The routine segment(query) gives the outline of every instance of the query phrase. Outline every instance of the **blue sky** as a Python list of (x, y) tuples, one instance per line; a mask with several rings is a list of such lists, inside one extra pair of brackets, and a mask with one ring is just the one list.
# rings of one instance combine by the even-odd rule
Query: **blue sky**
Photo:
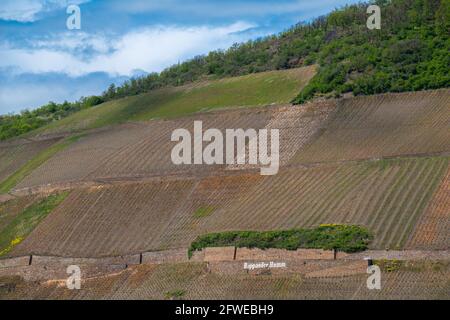
[[(0, 4), (0, 114), (38, 107), (50, 101), (61, 102), (65, 100), (72, 101), (84, 96), (101, 93), (110, 83), (120, 84), (131, 76), (148, 72), (157, 72), (177, 62), (217, 49), (225, 49), (235, 43), (279, 32), (300, 21), (307, 21), (343, 5), (359, 2), (355, 0), (249, 0), (245, 1), (229, 0), (157, 0), (2, 0)], [(67, 15), (66, 10), (69, 4), (79, 5), (81, 12), (81, 30), (68, 30), (66, 26)]]

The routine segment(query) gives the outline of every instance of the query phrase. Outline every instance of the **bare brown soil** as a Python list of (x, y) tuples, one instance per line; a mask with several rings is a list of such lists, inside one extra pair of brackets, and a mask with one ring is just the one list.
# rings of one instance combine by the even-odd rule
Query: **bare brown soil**
[(380, 158), (384, 157), (415, 154), (422, 155), (450, 150), (450, 111), (450, 97), (448, 89), (432, 91), (427, 91), (412, 93), (389, 94), (343, 99), (321, 135), (316, 139), (311, 141), (305, 148), (298, 151), (294, 161), (299, 163), (335, 161), (353, 159)]
[(449, 239), (450, 233), (450, 167), (449, 167), (445, 176), (434, 196), (424, 215), (422, 215), (420, 222), (408, 242), (406, 247), (409, 249), (422, 249), (426, 248), (441, 249), (450, 249), (450, 243)]
[[(73, 190), (66, 200), (46, 219), (13, 251), (12, 255), (25, 255), (31, 253), (46, 255), (89, 257), (130, 254), (147, 251), (175, 248), (187, 248), (197, 235), (228, 230), (267, 230), (317, 226), (322, 223), (335, 223), (358, 224), (366, 226), (375, 233), (372, 248), (402, 248), (404, 242), (426, 207), (446, 170), (449, 162), (446, 158), (428, 159), (405, 159), (392, 161), (382, 166), (376, 163), (337, 164), (303, 169), (297, 168), (287, 168), (280, 171), (276, 176), (262, 177), (258, 173), (194, 179), (180, 179), (90, 187)], [(200, 208), (211, 208), (208, 216), (196, 216), (195, 212)], [(409, 188), (412, 182), (420, 188)]]

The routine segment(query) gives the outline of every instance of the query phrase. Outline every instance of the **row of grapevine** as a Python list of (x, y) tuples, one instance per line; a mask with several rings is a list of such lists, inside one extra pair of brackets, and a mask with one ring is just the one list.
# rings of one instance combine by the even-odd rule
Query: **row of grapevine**
[(0, 299), (28, 298), (51, 299), (169, 299), (173, 298), (192, 299), (217, 299), (221, 300), (236, 299), (393, 299), (447, 299), (450, 287), (448, 280), (450, 273), (448, 266), (443, 266), (437, 270), (427, 267), (423, 270), (395, 270), (383, 273), (381, 290), (368, 290), (366, 286), (367, 274), (358, 274), (340, 277), (307, 278), (299, 274), (272, 274), (258, 275), (241, 273), (237, 274), (222, 274), (209, 271), (204, 263), (183, 263), (181, 264), (145, 265), (133, 267), (116, 273), (83, 280), (81, 290), (70, 290), (56, 282), (28, 282), (9, 279), (10, 283), (15, 281), (15, 289), (8, 291), (0, 291)]
[(145, 183), (134, 183), (74, 190), (58, 209), (49, 216), (15, 251), (16, 255), (32, 252), (44, 255), (79, 256), (93, 257), (107, 255), (128, 254), (151, 250), (185, 248), (200, 234), (230, 230), (267, 230), (317, 226), (323, 223), (339, 223), (364, 225), (375, 234), (372, 248), (402, 248), (426, 208), (443, 177), (448, 165), (448, 158), (430, 158), (402, 159), (316, 166), (308, 169), (285, 168), (275, 176), (262, 177), (258, 173), (193, 179), (166, 179)]

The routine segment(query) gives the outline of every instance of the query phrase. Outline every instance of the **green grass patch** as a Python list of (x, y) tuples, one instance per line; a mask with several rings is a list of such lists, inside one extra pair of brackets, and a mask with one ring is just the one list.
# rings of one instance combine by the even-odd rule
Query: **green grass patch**
[(83, 135), (78, 135), (67, 138), (62, 141), (55, 144), (44, 150), (37, 155), (18, 170), (0, 183), (0, 194), (8, 193), (19, 183), (34, 170), (37, 168), (58, 152), (63, 150), (71, 144), (79, 139)]
[(111, 101), (102, 104), (79, 112), (34, 131), (29, 134), (64, 132), (95, 128), (131, 121), (142, 121), (160, 118), (169, 119), (184, 116), (197, 112), (223, 108), (250, 106), (261, 106), (276, 103), (289, 103), (306, 84), (314, 74), (313, 67), (309, 69), (295, 69), (279, 71), (264, 72), (243, 76), (211, 81), (174, 88), (170, 87), (153, 90), (147, 93)]
[(374, 260), (373, 263), (378, 266), (379, 266), (382, 271), (389, 272), (399, 271), (403, 266), (404, 265), (404, 261), (402, 261), (395, 259), (381, 259), (379, 260)]
[(375, 265), (379, 266), (382, 272), (394, 272), (398, 271), (419, 272), (431, 271), (434, 272), (445, 272), (448, 268), (450, 264), (448, 261), (443, 261), (421, 260), (408, 260), (386, 259), (378, 259), (373, 261)]
[(173, 300), (175, 299), (179, 299), (183, 297), (186, 293), (186, 291), (184, 290), (173, 290), (165, 293), (166, 300), (167, 299)]
[(189, 257), (195, 251), (208, 247), (220, 247), (229, 246), (253, 248), (265, 249), (272, 248), (294, 250), (302, 248), (332, 250), (333, 249), (346, 252), (356, 252), (366, 250), (373, 237), (367, 229), (361, 226), (354, 225), (324, 224), (316, 228), (308, 229), (295, 229), (283, 231), (267, 231), (263, 232), (251, 231), (237, 231), (214, 233), (199, 236), (191, 245), (189, 249)]
[(215, 209), (214, 207), (210, 206), (207, 206), (203, 207), (199, 207), (193, 214), (195, 218), (201, 218), (206, 217), (212, 214)]
[(164, 101), (159, 100), (159, 104), (142, 110), (130, 119), (133, 120), (145, 120), (155, 118), (172, 118), (186, 115), (201, 111), (227, 107), (242, 106), (258, 106), (273, 103), (288, 103), (295, 94), (298, 89), (307, 83), (308, 79), (303, 78), (296, 69), (287, 71), (278, 71), (261, 73), (215, 81), (201, 86), (183, 90), (174, 95)]
[(51, 195), (44, 199), (38, 201), (28, 207), (18, 215), (4, 228), (0, 234), (0, 256), (4, 255), (11, 251), (15, 246), (22, 242), (35, 227), (55, 208), (65, 199), (69, 192), (59, 193), (60, 194)]

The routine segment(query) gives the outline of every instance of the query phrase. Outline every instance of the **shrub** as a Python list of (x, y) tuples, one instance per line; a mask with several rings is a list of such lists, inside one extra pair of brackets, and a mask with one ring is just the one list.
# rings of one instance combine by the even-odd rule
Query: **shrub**
[(201, 218), (206, 217), (212, 214), (215, 209), (214, 207), (210, 206), (206, 206), (204, 207), (200, 207), (195, 211), (193, 215), (197, 218)]
[(233, 231), (207, 234), (199, 236), (196, 240), (192, 242), (189, 251), (189, 257), (195, 251), (208, 247), (218, 247), (229, 246), (253, 248), (265, 249), (272, 248), (294, 250), (301, 248), (332, 250), (337, 250), (347, 252), (356, 252), (365, 250), (373, 237), (367, 229), (361, 226), (353, 225), (329, 224), (323, 224), (316, 228), (310, 229), (296, 229), (280, 231), (267, 231), (263, 232), (253, 231)]
[(165, 293), (166, 300), (167, 299), (173, 300), (175, 299), (179, 299), (185, 295), (186, 291), (184, 290), (173, 290)]

